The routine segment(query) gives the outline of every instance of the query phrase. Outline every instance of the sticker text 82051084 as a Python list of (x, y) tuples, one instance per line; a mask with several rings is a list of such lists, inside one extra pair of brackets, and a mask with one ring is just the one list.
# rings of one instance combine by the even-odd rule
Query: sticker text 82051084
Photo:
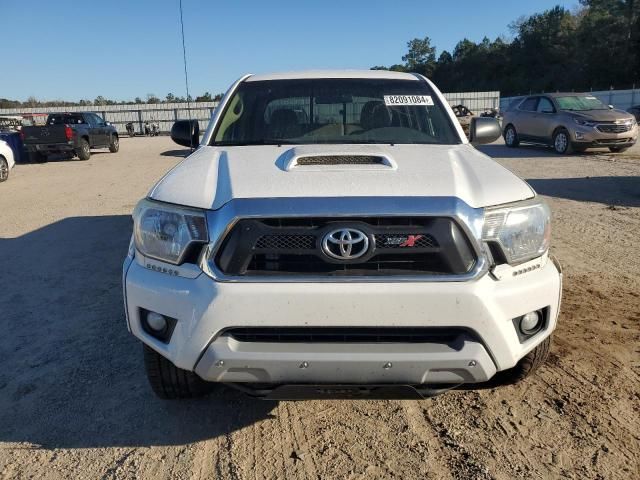
[(385, 105), (390, 106), (397, 106), (401, 105), (410, 106), (418, 105), (433, 106), (434, 104), (431, 96), (425, 95), (384, 95), (384, 99)]

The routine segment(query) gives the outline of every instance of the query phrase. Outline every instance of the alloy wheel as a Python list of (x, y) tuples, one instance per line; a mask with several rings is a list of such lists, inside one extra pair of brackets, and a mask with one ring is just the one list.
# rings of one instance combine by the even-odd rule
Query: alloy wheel
[(556, 135), (555, 139), (554, 144), (555, 151), (559, 153), (563, 153), (566, 151), (568, 142), (567, 136), (564, 132), (560, 132)]
[(9, 170), (7, 161), (4, 159), (0, 159), (0, 181), (5, 181), (8, 177)]
[(515, 133), (512, 128), (509, 128), (506, 133), (506, 141), (508, 145), (512, 145), (515, 138)]

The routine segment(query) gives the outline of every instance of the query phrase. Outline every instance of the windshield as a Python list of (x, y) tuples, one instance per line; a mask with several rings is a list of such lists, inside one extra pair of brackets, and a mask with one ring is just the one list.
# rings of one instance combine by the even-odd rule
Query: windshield
[(556, 102), (561, 110), (583, 111), (592, 110), (606, 110), (609, 108), (594, 96), (567, 96), (565, 97), (556, 97)]
[(426, 82), (414, 80), (344, 79), (301, 79), (297, 80), (248, 81), (241, 84), (225, 107), (214, 133), (212, 145), (313, 144), (333, 143), (342, 144), (348, 143), (449, 144), (460, 143), (460, 139), (444, 109)]

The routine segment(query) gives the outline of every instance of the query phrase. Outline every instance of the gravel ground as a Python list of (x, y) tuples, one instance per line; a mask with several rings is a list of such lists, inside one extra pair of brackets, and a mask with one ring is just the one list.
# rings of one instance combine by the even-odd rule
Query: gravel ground
[(215, 397), (179, 402), (160, 401), (151, 394), (142, 367), (140, 344), (126, 332), (121, 297), (120, 270), (130, 236), (132, 208), (159, 176), (184, 156), (167, 137), (122, 139), (119, 154), (95, 153), (89, 161), (54, 161), (40, 165), (17, 165), (8, 182), (0, 185), (0, 263), (2, 267), (0, 304), (0, 478), (215, 478), (219, 479), (306, 478), (446, 478), (636, 478), (640, 469), (640, 346), (640, 146), (622, 155), (597, 153), (561, 158), (542, 148), (509, 149), (497, 143), (481, 149), (525, 179), (550, 201), (554, 216), (553, 250), (565, 267), (564, 301), (550, 361), (532, 378), (517, 386), (493, 390), (452, 392), (427, 401), (340, 401), (268, 402), (252, 400), (230, 389)]

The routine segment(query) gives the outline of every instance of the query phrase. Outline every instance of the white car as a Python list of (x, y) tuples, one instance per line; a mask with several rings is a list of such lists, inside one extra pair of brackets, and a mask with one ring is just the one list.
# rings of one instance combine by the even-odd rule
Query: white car
[[(122, 271), (128, 328), (142, 341), (148, 378), (155, 393), (164, 398), (183, 398), (209, 392), (215, 384), (228, 384), (255, 396), (268, 398), (365, 397), (422, 398), (453, 388), (479, 388), (516, 382), (528, 375), (546, 359), (559, 310), (562, 277), (558, 263), (549, 256), (550, 214), (548, 207), (525, 182), (477, 150), (469, 142), (443, 96), (431, 82), (420, 75), (383, 71), (315, 71), (266, 75), (247, 75), (236, 82), (225, 95), (196, 151), (165, 175), (135, 207), (133, 236)], [(493, 118), (474, 118), (470, 127), (471, 143), (492, 142), (501, 135), (499, 124)], [(182, 146), (197, 143), (196, 125), (187, 120), (175, 123), (171, 137)]]
[(3, 182), (7, 180), (9, 176), (10, 170), (14, 167), (15, 163), (13, 152), (9, 146), (6, 141), (0, 140), (0, 182)]

